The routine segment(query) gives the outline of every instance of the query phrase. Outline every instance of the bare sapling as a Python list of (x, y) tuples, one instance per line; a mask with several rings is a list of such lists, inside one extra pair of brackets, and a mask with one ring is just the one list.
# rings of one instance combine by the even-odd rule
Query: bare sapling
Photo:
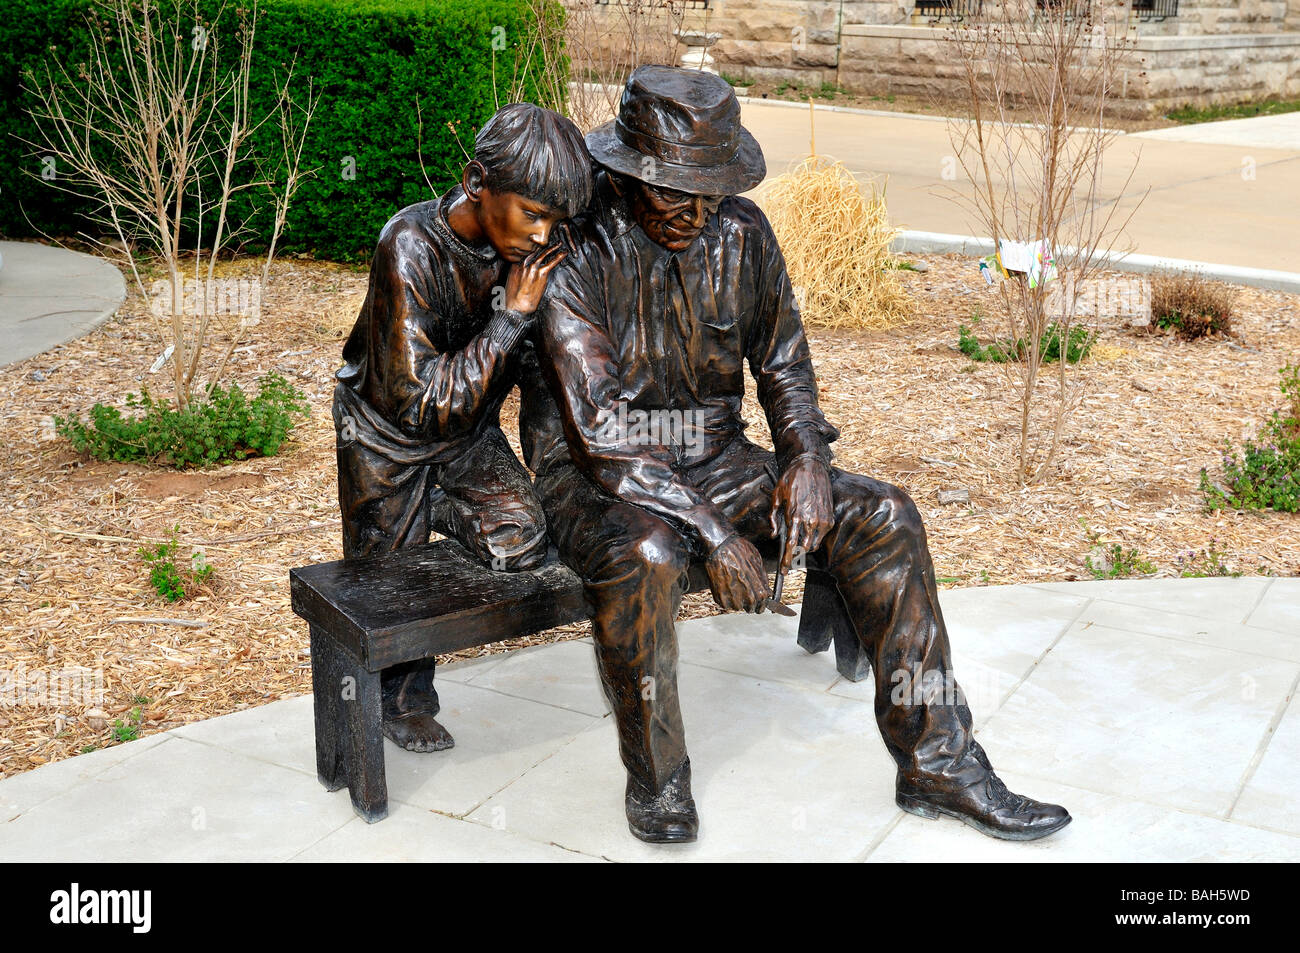
[[(1023, 343), (1023, 359), (1004, 364), (1020, 433), (1015, 477), (1021, 486), (1039, 481), (1050, 471), (1071, 416), (1084, 396), (1085, 377), (1065, 358), (1071, 330), (1085, 320), (1079, 309), (1080, 293), (1106, 265), (1105, 249), (1116, 247), (1136, 207), (1119, 208), (1136, 166), (1115, 178), (1104, 174), (1104, 155), (1117, 134), (1108, 124), (1132, 45), (1129, 30), (1131, 10), (1127, 2), (1010, 2), (990, 2), (946, 30), (946, 45), (962, 87), (969, 117), (949, 120), (949, 135), (964, 184), (955, 198), (994, 241), (1000, 256), (989, 271), (999, 277), (995, 308), (1011, 341)], [(1058, 334), (1061, 360), (1045, 367), (1044, 355)], [(1034, 267), (1007, 268), (1010, 258), (1034, 257)]]
[[(55, 174), (46, 181), (58, 189), (97, 200), (97, 209), (87, 215), (98, 234), (80, 233), (101, 253), (130, 272), (166, 348), (158, 366), (170, 360), (174, 398), (179, 409), (195, 398), (203, 379), (207, 395), (217, 385), (246, 328), (257, 323), (270, 270), (292, 197), (307, 172), (300, 171), (306, 132), (319, 99), (308, 84), (303, 105), (292, 96), (293, 63), (281, 83), (277, 77), (277, 106), (255, 123), (250, 114), (250, 83), (258, 9), (238, 7), (237, 57), (225, 68), (219, 62), (217, 28), (203, 17), (197, 0), (178, 0), (171, 15), (163, 14), (154, 0), (99, 0), (89, 18), (91, 61), (75, 65), (80, 83), (73, 81), (62, 63), (47, 62), (40, 76), (28, 70), (24, 87), (38, 102), (31, 111), (42, 141), (31, 143)], [(267, 244), (260, 271), (254, 279), (219, 279), (216, 272), (219, 254), (242, 238)], [(244, 189), (270, 193), (272, 225), (270, 234), (253, 234), (248, 224), (233, 228), (228, 216), (232, 196)], [(279, 122), (280, 142), (274, 157), (260, 157), (251, 150), (249, 138), (274, 117)], [(168, 277), (147, 290), (136, 256), (154, 257)], [(194, 239), (192, 274), (181, 243), (188, 228)], [(241, 165), (254, 163), (253, 181), (241, 182)], [(266, 206), (253, 207), (251, 218)]]

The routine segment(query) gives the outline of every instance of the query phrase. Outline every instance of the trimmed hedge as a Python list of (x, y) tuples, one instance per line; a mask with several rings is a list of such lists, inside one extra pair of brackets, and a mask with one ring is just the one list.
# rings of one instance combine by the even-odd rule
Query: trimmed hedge
[[(320, 169), (303, 181), (293, 199), (279, 249), (343, 261), (367, 261), (382, 227), (398, 209), (441, 193), (458, 179), (466, 157), (446, 123), (457, 123), (460, 141), (470, 150), (476, 130), (507, 97), (517, 49), (529, 36), (532, 22), (528, 0), (263, 0), (254, 47), (249, 108), (255, 121), (276, 105), (276, 77), (282, 79), (295, 56), (293, 95), (303, 104), (309, 75), (321, 97), (307, 134), (301, 169)], [(93, 0), (8, 0), (11, 14), (0, 20), (0, 233), (12, 238), (40, 235), (28, 220), (49, 234), (71, 234), (87, 227), (77, 212), (95, 210), (95, 202), (76, 199), (21, 171), (41, 172), (40, 158), (14, 136), (41, 141), (26, 110), (36, 102), (20, 90), (21, 72), (42, 62), (48, 47), (73, 76), (76, 63), (90, 59), (85, 13), (94, 8)], [(271, 212), (264, 188), (260, 194), (237, 193), (231, 201), (231, 218), (270, 238)], [(213, 26), (222, 71), (237, 61), (236, 11), (231, 3)], [(250, 139), (248, 149), (273, 158), (281, 134), (274, 118)], [(220, 0), (204, 0), (201, 7), (211, 18), (221, 6)], [(417, 134), (417, 95), (423, 127), (422, 144)], [(247, 182), (257, 175), (249, 162), (240, 181)], [(255, 253), (265, 247), (250, 240), (244, 250)], [(256, 216), (249, 210), (259, 201), (268, 207)], [(171, 0), (158, 0), (158, 9), (175, 9)], [(536, 87), (530, 84), (525, 98), (535, 98)]]

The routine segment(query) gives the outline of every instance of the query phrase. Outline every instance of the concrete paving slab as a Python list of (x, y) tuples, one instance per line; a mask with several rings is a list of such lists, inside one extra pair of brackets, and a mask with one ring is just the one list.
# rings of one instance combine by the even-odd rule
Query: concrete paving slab
[(1080, 617), (1079, 621), (1194, 642), (1300, 663), (1300, 631), (1287, 633), (1231, 622), (1119, 603), (1099, 599), (1093, 601)]
[(1295, 862), (1300, 859), (1300, 838), (1117, 796), (1113, 796), (1013, 772), (999, 772), (1012, 790), (1068, 806), (1074, 820), (1059, 833), (1033, 843), (1015, 843), (991, 839), (952, 819), (925, 820), (906, 814), (866, 859), (871, 863), (982, 862), (1048, 863), (1059, 862), (1165, 862), (1190, 863)]
[(54, 246), (31, 242), (0, 242), (0, 257), (4, 258), (0, 272), (0, 367), (40, 353), (56, 345), (83, 335), (111, 317), (125, 299), (125, 282), (117, 268), (105, 260)]
[[(455, 815), (465, 815), (530, 768), (548, 758), (596, 721), (592, 716), (467, 685), (452, 683), (438, 689), (442, 707), (439, 717), (456, 739), (456, 747), (444, 752), (421, 754), (406, 751), (385, 740), (385, 753), (389, 795), (395, 812), (399, 803)], [(348, 796), (342, 792), (338, 795), (346, 802)]]
[(169, 735), (153, 735), (130, 742), (114, 745), (94, 753), (66, 759), (4, 779), (0, 786), (0, 824), (7, 822), (36, 806), (70, 789), (103, 773), (116, 764), (143, 753), (165, 740)]
[(852, 860), (861, 857), (898, 812), (893, 802), (895, 767), (880, 740), (870, 706), (793, 687), (683, 663), (678, 677), (692, 763), (693, 791), (701, 817), (701, 839), (695, 844), (662, 848), (640, 843), (629, 834), (622, 805), (625, 775), (618, 760), (614, 726), (607, 719), (493, 797), (469, 817), (484, 823), (496, 822), (536, 840), (547, 838), (567, 848), (620, 861), (815, 860)]
[(586, 640), (575, 640), (551, 645), (528, 648), (502, 655), (500, 664), (481, 668), (466, 680), (466, 684), (601, 718), (609, 709), (605, 701), (596, 666), (594, 647)]
[(4, 825), (1, 851), (7, 861), (156, 862), (193, 861), (285, 861), (355, 817), (346, 799), (321, 798), (321, 787), (314, 777), (173, 735), (164, 741), (18, 816)]
[[(455, 749), (429, 754), (410, 753), (385, 740), (384, 744), (391, 813), (398, 813), (402, 804), (459, 815), (471, 810), (525, 770), (545, 758), (595, 721), (590, 716), (458, 683), (442, 682), (438, 688), (443, 707), (439, 717), (458, 740)], [(179, 728), (174, 734), (267, 763), (281, 765), (316, 779), (312, 696), (302, 696), (270, 705)], [(338, 791), (334, 798), (347, 803), (347, 791)]]
[(1300, 579), (1276, 579), (1269, 587), (1254, 611), (1246, 621), (1251, 627), (1270, 629), (1300, 639)]
[[(1088, 597), (1066, 592), (1045, 592), (1026, 585), (940, 591), (940, 602), (953, 650), (955, 677), (979, 726), (999, 708), (1030, 670), (1061, 636), (1089, 603)], [(869, 681), (855, 683), (840, 679), (830, 688), (831, 693), (870, 702), (874, 697), (874, 685)]]
[(1270, 725), (1300, 672), (1294, 663), (1083, 622), (1076, 623), (1012, 696), (984, 726), (980, 737), (997, 766), (1099, 791), (1222, 818), (1231, 810), (1247, 770), (1268, 738)]
[[(315, 777), (310, 697), (293, 698), (0, 779), (0, 860), (544, 860), (599, 859), (668, 861), (728, 859), (945, 860), (1296, 860), (1300, 834), (1292, 793), (1300, 784), (1300, 720), (1293, 700), (1300, 677), (1287, 627), (1300, 580), (1241, 578), (1116, 583), (980, 588), (942, 593), (961, 683), (978, 688), (980, 664), (1015, 689), (990, 707), (974, 698), (977, 735), (1013, 791), (1067, 805), (1076, 821), (1060, 834), (1036, 844), (1002, 844), (950, 820), (926, 821), (902, 814), (893, 803), (894, 766), (878, 735), (869, 687), (804, 678), (798, 665), (828, 671), (829, 656), (802, 656), (786, 620), (738, 615), (681, 623), (680, 641), (699, 662), (682, 661), (679, 678), (702, 826), (698, 844), (664, 848), (641, 844), (628, 833), (622, 807), (624, 777), (611, 720), (549, 703), (592, 693), (590, 643), (563, 643), (442, 670), (443, 717), (459, 741), (452, 751), (420, 756), (386, 745), (392, 813), (376, 826), (356, 819), (345, 791), (325, 793)], [(1169, 610), (1170, 600), (1187, 607), (1230, 606), (1229, 622)]]
[(1060, 583), (1053, 582), (1038, 584), (1037, 589), (1078, 594), (1107, 601), (1229, 622), (1244, 622), (1252, 613), (1272, 581), (1269, 577), (1223, 578), (1149, 578)]
[(508, 858), (513, 863), (533, 863), (600, 862), (597, 858), (531, 840), (504, 830), (451, 818), (429, 811), (403, 811), (392, 815), (381, 824), (373, 825), (356, 818), (293, 857), (294, 863), (470, 863)]
[(738, 613), (696, 620), (689, 626), (679, 626), (679, 661), (740, 675), (783, 683), (815, 691), (825, 691), (838, 680), (833, 648), (824, 653), (810, 654), (797, 645), (799, 619), (772, 614), (751, 618)]
[(1300, 150), (1300, 111), (1283, 114), (1192, 124), (1129, 134), (1135, 137), (1163, 141), (1219, 144), (1243, 147)]

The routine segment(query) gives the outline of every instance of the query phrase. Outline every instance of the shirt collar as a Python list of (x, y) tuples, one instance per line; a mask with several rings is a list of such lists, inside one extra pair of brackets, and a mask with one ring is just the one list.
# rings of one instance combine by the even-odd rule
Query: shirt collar
[(457, 185), (443, 195), (439, 201), (432, 217), (433, 228), (441, 239), (461, 260), (481, 266), (496, 263), (500, 258), (489, 243), (485, 248), (477, 248), (466, 243), (452, 228), (446, 218), (447, 211), (463, 193), (462, 187)]

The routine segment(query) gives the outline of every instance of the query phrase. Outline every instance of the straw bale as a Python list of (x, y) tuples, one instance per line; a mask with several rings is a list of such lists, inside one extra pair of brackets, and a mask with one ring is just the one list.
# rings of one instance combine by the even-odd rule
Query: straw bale
[(865, 194), (850, 169), (830, 157), (812, 155), (763, 185), (757, 199), (768, 217), (781, 246), (805, 326), (835, 329), (886, 329), (908, 318), (910, 304), (888, 249), (898, 230), (889, 224), (883, 188)]

